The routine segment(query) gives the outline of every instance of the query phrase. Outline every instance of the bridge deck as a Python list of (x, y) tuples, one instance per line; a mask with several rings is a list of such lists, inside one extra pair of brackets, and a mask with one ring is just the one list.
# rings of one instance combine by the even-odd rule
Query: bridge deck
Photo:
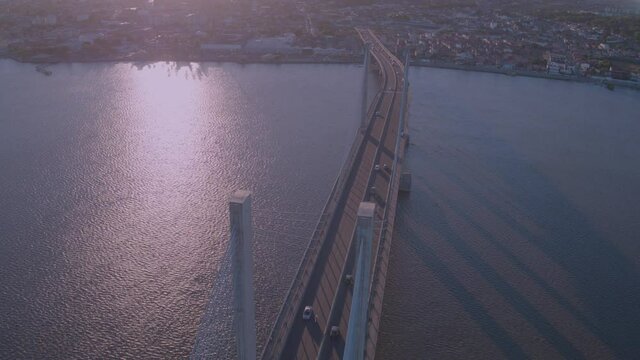
[[(298, 274), (291, 289), (298, 292), (295, 296), (289, 295), (283, 309), (263, 354), (264, 359), (279, 358), (284, 359), (341, 358), (344, 350), (344, 337), (347, 331), (352, 292), (352, 288), (344, 285), (344, 275), (352, 273), (355, 259), (354, 236), (358, 208), (361, 201), (371, 201), (376, 203), (373, 249), (377, 249), (380, 237), (390, 236), (388, 220), (387, 231), (383, 231), (383, 222), (390, 199), (395, 212), (395, 197), (391, 192), (396, 190), (390, 188), (392, 173), (383, 169), (385, 163), (391, 171), (394, 158), (400, 113), (400, 93), (403, 83), (403, 67), (400, 61), (388, 52), (370, 31), (359, 31), (364, 42), (372, 44), (371, 51), (382, 71), (384, 87), (372, 105), (369, 113), (371, 119), (366, 129), (356, 140), (360, 142), (351, 167), (345, 175), (343, 188), (333, 192), (334, 211), (326, 215), (327, 221), (319, 224), (325, 234), (313, 256), (305, 257), (299, 271), (309, 274), (306, 278)], [(309, 305), (313, 307), (317, 320), (304, 321), (301, 315), (303, 307)], [(341, 335), (336, 338), (329, 338), (330, 327), (335, 325), (339, 326)], [(380, 171), (373, 170), (376, 164), (380, 165)], [(374, 280), (378, 271), (379, 265), (374, 271)], [(307, 267), (304, 260), (313, 264)], [(375, 185), (375, 193), (369, 190)], [(279, 319), (286, 316), (286, 320)]]

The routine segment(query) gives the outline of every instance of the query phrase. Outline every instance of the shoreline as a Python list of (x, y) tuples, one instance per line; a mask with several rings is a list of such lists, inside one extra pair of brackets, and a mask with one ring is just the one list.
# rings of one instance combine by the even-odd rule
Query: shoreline
[(636, 82), (606, 78), (594, 77), (588, 77), (564, 75), (553, 75), (548, 73), (522, 70), (508, 70), (490, 67), (484, 67), (444, 63), (434, 63), (412, 62), (410, 66), (420, 67), (424, 67), (444, 69), (485, 73), (489, 73), (510, 76), (535, 78), (574, 82), (587, 83), (604, 86), (613, 85), (636, 90), (640, 90), (640, 83)]
[[(196, 57), (164, 59), (140, 57), (122, 58), (84, 59), (69, 59), (59, 60), (45, 59), (41, 60), (35, 59), (21, 59), (9, 56), (1, 56), (0, 59), (8, 59), (22, 64), (45, 65), (80, 63), (142, 63), (165, 62), (197, 62), (230, 63), (241, 65), (260, 64), (271, 64), (275, 65), (296, 64), (361, 64), (361, 58), (332, 58), (326, 57), (322, 59), (312, 58), (264, 58), (250, 57), (244, 58), (232, 57), (214, 57), (210, 58)], [(492, 67), (487, 67), (446, 63), (414, 61), (409, 64), (413, 67), (423, 67), (505, 75), (512, 76), (586, 83), (610, 87), (622, 87), (640, 91), (640, 83), (608, 78), (561, 75), (553, 75), (548, 73), (523, 70), (509, 70)]]
[(72, 63), (138, 63), (143, 62), (147, 63), (160, 62), (205, 62), (222, 63), (249, 64), (362, 64), (361, 58), (329, 58), (331, 57), (319, 58), (304, 57), (296, 58), (275, 57), (269, 58), (228, 56), (208, 57), (187, 57), (183, 58), (177, 57), (168, 58), (140, 57), (115, 57), (93, 58), (46, 59), (23, 59), (5, 55), (0, 57), (0, 59), (6, 59), (15, 61), (19, 63), (37, 65), (71, 64)]

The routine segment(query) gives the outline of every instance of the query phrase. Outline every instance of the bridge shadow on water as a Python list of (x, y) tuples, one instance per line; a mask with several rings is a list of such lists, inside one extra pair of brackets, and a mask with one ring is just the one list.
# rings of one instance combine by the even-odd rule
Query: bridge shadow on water
[[(498, 207), (490, 209), (524, 238), (543, 252), (569, 274), (578, 292), (578, 296), (589, 306), (588, 315), (580, 316), (576, 309), (570, 309), (588, 328), (614, 352), (617, 357), (632, 358), (640, 356), (640, 284), (640, 274), (634, 264), (629, 261), (629, 257), (616, 248), (612, 241), (602, 236), (591, 221), (578, 209), (540, 172), (533, 166), (522, 161), (507, 160), (494, 163), (493, 169), (505, 182), (513, 185), (516, 203), (526, 205), (539, 227), (545, 230), (544, 236), (536, 236), (518, 224), (512, 216)], [(515, 150), (503, 144), (505, 152)], [(485, 200), (478, 194), (474, 194), (481, 201)], [(529, 189), (525, 191), (515, 191), (517, 189)]]
[[(506, 143), (496, 142), (497, 153), (513, 155), (497, 158), (446, 150), (434, 151), (433, 144), (426, 147), (412, 146), (409, 157), (410, 166), (413, 158), (427, 169), (414, 170), (414, 186), (410, 195), (401, 197), (396, 222), (393, 247), (404, 246), (427, 268), (506, 358), (539, 357), (541, 353), (556, 357), (575, 359), (596, 357), (637, 358), (640, 352), (640, 275), (632, 262), (608, 239), (599, 233), (596, 226), (541, 172)], [(542, 341), (543, 345), (525, 337), (526, 333), (501, 317), (496, 317), (495, 303), (507, 303), (513, 316), (526, 322)], [(468, 281), (461, 280), (459, 270), (469, 267), (487, 288), (471, 290)], [(555, 269), (570, 282), (570, 289), (562, 287), (553, 274), (546, 275), (549, 269)], [(393, 345), (379, 344), (379, 355), (390, 355)], [(402, 259), (395, 259), (392, 253), (390, 267), (403, 267)], [(535, 249), (545, 262), (536, 264), (540, 257), (528, 254), (526, 249)], [(385, 306), (399, 306), (391, 295)], [(391, 320), (383, 311), (382, 329)], [(487, 300), (496, 293), (502, 300)], [(585, 339), (594, 339), (602, 345), (594, 345)], [(393, 292), (393, 285), (387, 283), (387, 292)], [(563, 315), (561, 319), (552, 318), (559, 311)], [(472, 357), (487, 357), (482, 354), (466, 354)], [(523, 283), (513, 279), (527, 279)]]
[(457, 278), (452, 269), (438, 256), (436, 251), (425, 240), (418, 230), (406, 220), (410, 216), (407, 209), (402, 209), (398, 215), (396, 225), (402, 235), (407, 241), (409, 246), (424, 263), (428, 267), (432, 270), (438, 279), (462, 305), (464, 309), (480, 326), (483, 330), (493, 341), (498, 348), (507, 356), (511, 358), (526, 358), (524, 351), (510, 335), (506, 332), (504, 328), (491, 317), (484, 306)]
[(233, 358), (237, 357), (235, 334), (233, 324), (233, 298), (232, 269), (231, 258), (232, 250), (228, 245), (223, 256), (218, 260), (220, 265), (217, 273), (214, 278), (213, 284), (208, 302), (199, 324), (190, 359), (204, 359)]

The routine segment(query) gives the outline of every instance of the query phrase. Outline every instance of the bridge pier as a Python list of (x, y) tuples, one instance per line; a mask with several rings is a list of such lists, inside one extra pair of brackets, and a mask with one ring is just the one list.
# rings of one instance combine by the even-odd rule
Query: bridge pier
[(236, 347), (239, 360), (256, 360), (256, 342), (255, 309), (253, 283), (252, 241), (253, 239), (251, 209), (251, 192), (243, 190), (238, 190), (231, 197), (229, 205), (231, 237), (230, 238), (233, 286), (234, 327), (236, 338)]
[(405, 171), (401, 173), (399, 183), (399, 191), (402, 192), (410, 192), (412, 180), (412, 177), (411, 172)]
[(347, 360), (359, 360), (364, 359), (366, 334), (367, 325), (368, 303), (371, 280), (370, 274), (371, 270), (372, 252), (373, 228), (375, 209), (375, 203), (367, 202), (361, 202), (357, 213), (356, 234), (356, 248), (355, 281), (346, 339), (343, 358)]

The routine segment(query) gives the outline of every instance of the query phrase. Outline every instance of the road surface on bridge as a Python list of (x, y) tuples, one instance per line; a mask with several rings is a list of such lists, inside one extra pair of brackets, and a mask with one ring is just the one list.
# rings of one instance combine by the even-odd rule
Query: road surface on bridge
[[(293, 316), (285, 329), (275, 329), (271, 336), (285, 335), (280, 350), (268, 345), (262, 358), (301, 359), (316, 359), (341, 358), (344, 348), (351, 302), (352, 288), (344, 283), (344, 275), (352, 273), (355, 259), (355, 247), (354, 236), (358, 207), (362, 201), (371, 201), (376, 203), (373, 250), (377, 248), (377, 243), (384, 221), (386, 202), (389, 197), (391, 173), (398, 132), (403, 82), (403, 64), (384, 47), (370, 30), (358, 30), (365, 44), (370, 44), (370, 51), (379, 66), (383, 76), (382, 87), (369, 112), (371, 118), (361, 137), (361, 142), (352, 167), (349, 172), (342, 192), (332, 194), (339, 197), (335, 211), (328, 217), (326, 234), (317, 255), (315, 263), (301, 293), (301, 300), (294, 302)], [(305, 306), (312, 306), (315, 316), (306, 321), (302, 319), (302, 311)], [(329, 337), (330, 328), (339, 325), (340, 335), (336, 337)]]

